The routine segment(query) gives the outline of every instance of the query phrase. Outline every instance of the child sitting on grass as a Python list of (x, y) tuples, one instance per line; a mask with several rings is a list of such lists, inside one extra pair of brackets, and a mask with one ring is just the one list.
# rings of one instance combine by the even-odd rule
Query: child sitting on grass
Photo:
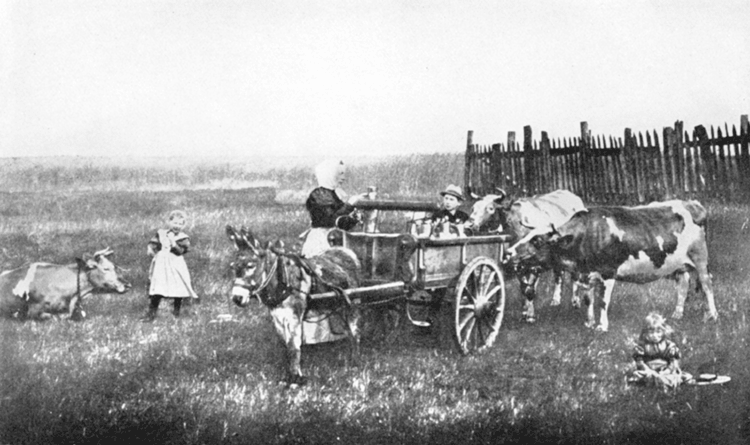
[(666, 324), (664, 318), (656, 313), (651, 313), (646, 317), (644, 326), (633, 352), (636, 368), (628, 378), (628, 383), (636, 383), (673, 388), (691, 379), (691, 375), (682, 371), (679, 363), (681, 356), (678, 346), (668, 338), (672, 332), (672, 328)]

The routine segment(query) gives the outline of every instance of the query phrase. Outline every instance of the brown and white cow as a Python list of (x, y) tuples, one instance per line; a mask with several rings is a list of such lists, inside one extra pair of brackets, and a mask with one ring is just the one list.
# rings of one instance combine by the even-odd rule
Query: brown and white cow
[[(501, 189), (499, 193), (485, 196), (474, 203), (470, 217), (470, 227), (476, 231), (488, 226), (495, 231), (506, 232), (511, 236), (510, 243), (515, 243), (533, 230), (552, 225), (559, 226), (565, 223), (577, 212), (585, 208), (582, 199), (568, 190), (558, 190), (545, 194), (515, 199), (509, 198)], [(547, 268), (520, 262), (515, 265), (522, 293), (525, 297), (524, 310), (524, 319), (531, 322), (535, 320), (534, 302), (539, 275)], [(557, 305), (561, 303), (563, 277), (562, 269), (552, 267), (556, 284), (551, 305)], [(578, 283), (574, 280), (573, 305), (579, 308), (580, 302), (576, 288)]]
[(37, 262), (0, 273), (0, 315), (22, 319), (46, 319), (57, 314), (62, 314), (73, 319), (80, 319), (86, 316), (81, 306), (83, 297), (95, 291), (124, 293), (131, 286), (120, 278), (114, 264), (106, 257), (114, 252), (108, 248), (91, 255), (86, 254), (81, 258), (76, 258), (76, 264), (61, 265)]
[(706, 319), (716, 319), (718, 315), (715, 305), (711, 279), (708, 270), (708, 254), (705, 228), (707, 211), (699, 202), (675, 200), (635, 207), (598, 207), (579, 212), (563, 225), (533, 232), (510, 248), (511, 261), (522, 261), (555, 265), (603, 282), (604, 286), (591, 286), (593, 297), (588, 298), (587, 327), (595, 327), (594, 301), (601, 297), (601, 310), (598, 330), (607, 331), (609, 323), (607, 313), (615, 281), (645, 283), (666, 277), (674, 278), (677, 282), (678, 293), (677, 304), (672, 317), (677, 319), (682, 318), (690, 281), (690, 271), (696, 271), (699, 283), (707, 301)]

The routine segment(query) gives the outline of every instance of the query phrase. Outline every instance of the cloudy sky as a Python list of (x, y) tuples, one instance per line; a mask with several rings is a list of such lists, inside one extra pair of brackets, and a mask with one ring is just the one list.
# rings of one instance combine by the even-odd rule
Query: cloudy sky
[(681, 119), (686, 126), (739, 123), (740, 115), (750, 113), (750, 3), (746, 0), (581, 0), (473, 1), (465, 0), (329, 1), (65, 0), (0, 0), (0, 156), (72, 155), (123, 156), (184, 155), (214, 156), (375, 154), (460, 151), (465, 147), (467, 130), (474, 130), (475, 143), (505, 141), (508, 130), (522, 133), (524, 124), (555, 137), (576, 136), (581, 121), (588, 121), (593, 133), (621, 135), (626, 126), (638, 131), (659, 129)]

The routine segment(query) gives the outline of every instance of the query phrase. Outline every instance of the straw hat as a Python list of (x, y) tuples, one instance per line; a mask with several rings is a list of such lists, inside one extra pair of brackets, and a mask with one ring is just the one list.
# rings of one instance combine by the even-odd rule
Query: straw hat
[(451, 184), (449, 185), (448, 185), (444, 191), (440, 192), (441, 197), (442, 196), (449, 195), (456, 197), (458, 200), (463, 201), (464, 199), (462, 192), (462, 190), (459, 186)]

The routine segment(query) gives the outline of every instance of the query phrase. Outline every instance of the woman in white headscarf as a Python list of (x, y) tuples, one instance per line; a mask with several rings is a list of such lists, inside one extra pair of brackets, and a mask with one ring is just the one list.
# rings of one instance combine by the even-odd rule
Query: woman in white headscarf
[[(332, 228), (337, 227), (346, 230), (353, 228), (359, 220), (354, 214), (355, 209), (351, 204), (363, 195), (352, 196), (346, 203), (342, 198), (345, 194), (340, 188), (345, 178), (345, 167), (342, 161), (326, 160), (316, 166), (315, 173), (318, 185), (310, 194), (306, 202), (306, 207), (310, 214), (311, 220), (311, 228), (306, 232), (306, 236), (301, 253), (303, 257), (310, 257), (316, 255), (329, 248), (328, 233)], [(307, 319), (303, 321), (303, 344), (314, 344), (338, 340), (346, 338), (347, 327), (340, 317), (332, 317), (325, 313), (308, 308)]]
[(346, 202), (340, 196), (344, 194), (340, 188), (345, 179), (345, 167), (342, 161), (328, 160), (322, 162), (315, 167), (315, 175), (319, 186), (310, 193), (305, 205), (311, 216), (311, 229), (307, 232), (305, 241), (302, 247), (302, 256), (309, 257), (315, 255), (329, 247), (327, 236), (330, 229), (336, 227), (346, 230), (353, 228), (359, 221), (354, 214), (355, 209), (351, 204), (362, 196), (355, 195)]

